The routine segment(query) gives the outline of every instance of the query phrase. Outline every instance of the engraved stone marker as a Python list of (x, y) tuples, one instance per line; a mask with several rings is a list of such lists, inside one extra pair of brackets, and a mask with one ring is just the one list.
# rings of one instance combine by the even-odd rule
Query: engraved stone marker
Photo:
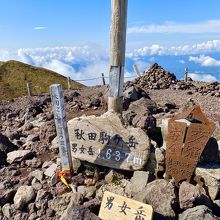
[(152, 220), (153, 216), (153, 210), (152, 206), (121, 196), (115, 194), (107, 191), (104, 194), (99, 214), (99, 217), (104, 220), (113, 220), (111, 219), (118, 220)]
[(194, 171), (200, 156), (205, 147), (206, 144), (214, 131), (215, 127), (214, 123), (209, 120), (202, 112), (199, 106), (198, 105), (188, 108), (184, 113), (175, 115), (174, 117), (169, 120), (168, 127), (168, 131), (166, 153), (166, 174), (173, 176), (175, 180), (175, 184), (178, 186), (180, 181), (185, 180), (189, 182)]
[(71, 119), (68, 123), (68, 127), (71, 147), (72, 155), (75, 158), (93, 163), (100, 165), (118, 169), (129, 170), (138, 170), (142, 169), (147, 162), (150, 148), (149, 143), (148, 137), (142, 129), (138, 128), (129, 127), (125, 128), (122, 123), (120, 117), (114, 113), (108, 112), (103, 115), (99, 117), (93, 116), (89, 116)]

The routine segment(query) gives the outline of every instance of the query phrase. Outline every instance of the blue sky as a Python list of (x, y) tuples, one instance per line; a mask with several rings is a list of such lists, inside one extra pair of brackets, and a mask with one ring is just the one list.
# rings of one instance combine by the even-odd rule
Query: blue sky
[[(109, 36), (111, 15), (111, 0), (0, 0), (1, 7), (0, 20), (0, 60), (16, 59), (27, 63), (52, 69), (62, 74), (81, 79), (91, 77), (102, 72), (108, 73)], [(127, 49), (126, 76), (132, 75), (132, 64), (137, 63), (141, 71), (145, 69), (153, 62), (161, 62), (169, 70), (174, 72), (181, 77), (179, 72), (187, 65), (191, 67), (194, 72), (220, 71), (220, 59), (219, 55), (220, 49), (220, 17), (219, 12), (220, 4), (220, 0), (187, 0), (183, 1), (169, 0), (128, 0), (127, 43)]]

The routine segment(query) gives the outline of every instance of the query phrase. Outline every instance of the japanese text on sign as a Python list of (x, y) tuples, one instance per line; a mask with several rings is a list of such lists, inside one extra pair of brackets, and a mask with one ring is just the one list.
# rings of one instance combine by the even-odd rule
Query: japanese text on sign
[(151, 206), (146, 204), (141, 203), (137, 201), (111, 193), (107, 191), (104, 194), (99, 214), (99, 217), (104, 220), (114, 219), (117, 220), (121, 219), (130, 220), (151, 220), (153, 215), (153, 210)]
[[(116, 162), (124, 161), (124, 160), (128, 163), (138, 164), (141, 165), (143, 161), (142, 160), (142, 156), (140, 155), (132, 155), (130, 150), (131, 148), (136, 149), (138, 144), (134, 136), (129, 136), (127, 142), (124, 142), (122, 138), (118, 135), (111, 136), (105, 132), (102, 132), (102, 131), (97, 134), (96, 132), (89, 132), (87, 133), (81, 129), (76, 128), (78, 129), (74, 129), (74, 134), (76, 142), (71, 144), (72, 151), (73, 155), (77, 153), (81, 155), (86, 154), (90, 156), (97, 156), (98, 159), (112, 160)], [(83, 141), (85, 141), (79, 145), (78, 140)], [(107, 146), (103, 150), (103, 145)], [(98, 149), (97, 144), (101, 145)], [(126, 149), (128, 149), (126, 152), (122, 150)], [(114, 148), (111, 147), (114, 146)], [(93, 146), (95, 145), (96, 147)], [(117, 150), (116, 148), (117, 145)]]

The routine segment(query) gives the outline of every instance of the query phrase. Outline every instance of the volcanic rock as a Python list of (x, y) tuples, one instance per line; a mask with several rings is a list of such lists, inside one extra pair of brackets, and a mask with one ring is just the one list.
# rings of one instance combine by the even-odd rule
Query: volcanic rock
[(196, 220), (194, 219), (199, 220), (219, 220), (219, 218), (213, 215), (211, 210), (207, 207), (203, 205), (199, 205), (201, 206), (197, 206), (193, 208), (188, 209), (181, 214), (179, 216), (179, 220)]
[(147, 89), (166, 89), (170, 87), (172, 85), (176, 83), (176, 76), (172, 73), (168, 72), (156, 63), (153, 63), (148, 70), (143, 73), (143, 75), (135, 79), (134, 82), (136, 84), (142, 88)]
[(7, 154), (7, 162), (11, 164), (16, 162), (20, 162), (26, 159), (31, 159), (29, 158), (33, 157), (33, 153), (29, 150), (16, 150), (18, 151), (13, 151)]
[(144, 189), (149, 181), (150, 177), (149, 174), (150, 176), (149, 172), (143, 171), (135, 171), (132, 178), (131, 179), (131, 192), (133, 197), (135, 195)]
[(220, 195), (220, 165), (218, 164), (208, 164), (204, 165), (201, 165), (196, 168), (195, 173), (195, 174), (201, 176), (204, 180), (206, 188), (207, 187), (209, 195), (213, 201), (214, 200), (217, 199)]
[(157, 216), (161, 215), (164, 217), (174, 218), (176, 216), (175, 212), (175, 208), (177, 203), (175, 191), (175, 187), (172, 183), (162, 179), (159, 179), (152, 182), (148, 183), (146, 187), (144, 189), (134, 196), (134, 199), (141, 202), (148, 204), (152, 206), (155, 212), (155, 216)]
[(197, 185), (195, 186), (185, 181), (181, 183), (179, 190), (179, 198), (180, 208), (182, 209), (186, 209), (194, 207), (198, 205), (205, 205), (210, 208), (212, 208), (212, 204), (211, 201), (208, 196), (207, 196), (205, 191), (201, 186)]
[(29, 202), (35, 198), (36, 194), (32, 186), (20, 186), (17, 191), (14, 198), (14, 204), (16, 209), (23, 209)]

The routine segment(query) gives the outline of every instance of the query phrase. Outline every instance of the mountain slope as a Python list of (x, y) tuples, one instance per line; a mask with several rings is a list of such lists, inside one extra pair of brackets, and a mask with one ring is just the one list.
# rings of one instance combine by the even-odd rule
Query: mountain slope
[[(0, 100), (14, 98), (22, 96), (27, 95), (26, 83), (30, 82), (32, 86), (32, 94), (38, 94), (45, 93), (49, 92), (49, 85), (58, 83), (62, 84), (63, 90), (67, 89), (67, 78), (55, 72), (42, 68), (36, 67), (16, 61), (11, 60), (6, 62), (0, 62)], [(72, 89), (82, 87), (85, 85), (83, 85), (72, 80), (71, 85)]]

